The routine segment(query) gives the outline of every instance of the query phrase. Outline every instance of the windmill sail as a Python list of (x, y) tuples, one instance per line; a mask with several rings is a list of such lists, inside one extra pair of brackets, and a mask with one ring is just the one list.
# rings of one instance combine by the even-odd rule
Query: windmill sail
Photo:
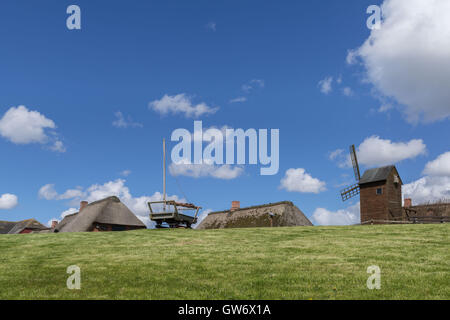
[(343, 201), (346, 201), (360, 194), (360, 189), (359, 185), (360, 177), (360, 171), (356, 153), (355, 145), (351, 145), (350, 148), (350, 155), (353, 167), (355, 178), (357, 183), (350, 186), (346, 188), (341, 191), (341, 196)]
[(352, 145), (350, 147), (350, 153), (353, 167), (356, 181), (358, 181), (359, 183), (360, 177), (360, 172), (357, 158), (356, 153), (355, 147), (356, 146)]

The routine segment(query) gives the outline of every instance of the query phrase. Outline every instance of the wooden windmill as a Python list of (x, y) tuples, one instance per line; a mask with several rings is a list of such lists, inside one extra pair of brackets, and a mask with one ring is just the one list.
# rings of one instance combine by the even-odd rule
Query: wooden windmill
[(402, 181), (395, 166), (391, 165), (382, 167), (367, 169), (361, 177), (360, 170), (354, 144), (350, 148), (350, 154), (355, 176), (357, 183), (346, 188), (341, 191), (342, 200), (346, 201), (360, 194), (360, 213), (361, 223), (388, 223), (391, 221), (398, 221), (403, 219), (401, 198), (402, 192)]

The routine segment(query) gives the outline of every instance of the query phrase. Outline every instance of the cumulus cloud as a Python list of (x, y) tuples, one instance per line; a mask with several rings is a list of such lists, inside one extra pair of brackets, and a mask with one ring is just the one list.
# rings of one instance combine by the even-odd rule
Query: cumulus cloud
[[(412, 159), (427, 153), (426, 145), (424, 143), (422, 139), (415, 139), (405, 142), (394, 142), (388, 139), (382, 139), (378, 136), (374, 135), (365, 139), (357, 148), (357, 155), (359, 164), (369, 166), (381, 166), (394, 164), (407, 159)], [(340, 168), (345, 168), (353, 166), (349, 154), (343, 153), (343, 149), (338, 149), (329, 153), (330, 160), (335, 160)]]
[(54, 130), (56, 126), (53, 120), (47, 118), (37, 111), (30, 110), (23, 106), (19, 106), (17, 107), (11, 107), (3, 116), (0, 120), (0, 135), (6, 139), (16, 144), (26, 144), (35, 143), (46, 144), (51, 143), (52, 145), (49, 149), (59, 152), (65, 152), (65, 148), (62, 142), (58, 139)]
[(0, 210), (7, 210), (12, 209), (18, 205), (18, 198), (16, 195), (7, 193), (6, 194), (2, 194), (0, 197)]
[(446, 152), (438, 157), (438, 158), (432, 161), (427, 163), (424, 170), (424, 174), (435, 176), (445, 176), (450, 177), (450, 152)]
[(395, 101), (401, 106), (407, 120), (413, 124), (420, 121), (430, 122), (450, 117), (450, 21), (449, 17), (450, 7), (450, 0), (410, 0), (406, 1), (396, 0), (385, 0), (382, 5), (383, 21), (380, 29), (371, 31), (369, 38), (358, 49), (348, 51), (347, 62), (352, 64), (360, 60), (366, 71), (366, 80), (371, 83), (383, 99), (390, 98)]
[(415, 204), (428, 203), (443, 200), (450, 200), (450, 151), (442, 154), (435, 159), (427, 163), (423, 172), (425, 176), (415, 181), (404, 185), (402, 189), (405, 198), (411, 198)]
[(206, 177), (210, 177), (219, 179), (228, 180), (234, 179), (240, 176), (244, 172), (243, 168), (239, 166), (223, 165), (216, 165), (210, 160), (204, 159), (203, 164), (193, 164), (188, 162), (176, 163), (171, 163), (169, 167), (170, 173), (174, 176), (186, 176), (196, 178)]
[(402, 190), (405, 198), (411, 198), (414, 204), (421, 204), (443, 200), (450, 200), (450, 177), (446, 176), (426, 176), (407, 184), (403, 185)]
[(183, 93), (173, 96), (165, 95), (159, 100), (155, 100), (149, 103), (149, 108), (162, 115), (173, 114), (183, 114), (187, 117), (193, 117), (197, 118), (202, 115), (207, 114), (211, 114), (215, 113), (218, 109), (218, 107), (212, 107), (203, 102), (197, 104), (193, 104), (190, 97)]
[(326, 183), (316, 178), (313, 178), (310, 174), (306, 173), (305, 169), (301, 168), (296, 169), (292, 168), (287, 170), (284, 176), (281, 181), (280, 188), (286, 190), (290, 192), (311, 193), (319, 193), (326, 190)]
[[(155, 201), (161, 201), (163, 197), (162, 193), (156, 192), (152, 195), (148, 196), (146, 195), (135, 197), (132, 195), (129, 189), (125, 184), (126, 181), (122, 179), (116, 179), (118, 180), (111, 181), (101, 184), (94, 184), (84, 190), (78, 189), (70, 189), (59, 195), (55, 192), (52, 185), (45, 185), (48, 196), (47, 200), (53, 200), (71, 199), (74, 204), (84, 199), (90, 203), (111, 196), (116, 196), (144, 223), (149, 227), (153, 227), (153, 223), (149, 220), (149, 210), (146, 202)], [(175, 195), (167, 195), (166, 200), (173, 200), (182, 202), (186, 202), (185, 198), (184, 200)], [(78, 209), (70, 208), (62, 213), (61, 217), (78, 211)], [(161, 206), (156, 206), (155, 209), (159, 211)], [(77, 193), (72, 191), (77, 190), (81, 192)], [(47, 186), (52, 186), (51, 189)]]
[(321, 92), (325, 94), (329, 94), (332, 90), (332, 86), (333, 78), (330, 76), (324, 79), (319, 81), (318, 85), (320, 89)]
[(371, 136), (363, 141), (358, 148), (357, 153), (359, 163), (369, 166), (379, 166), (393, 164), (408, 159), (416, 158), (417, 156), (426, 154), (426, 146), (421, 139), (414, 139), (407, 142), (393, 142), (387, 139), (382, 139), (377, 136)]
[(360, 222), (360, 203), (358, 203), (345, 209), (341, 209), (336, 211), (330, 211), (324, 208), (317, 208), (314, 212), (312, 216), (312, 220), (314, 224), (319, 225), (351, 225), (356, 224)]
[(40, 188), (38, 192), (38, 196), (43, 199), (50, 200), (61, 200), (70, 199), (78, 197), (82, 197), (84, 194), (80, 187), (76, 189), (70, 189), (66, 190), (63, 194), (59, 194), (55, 189), (53, 184), (46, 184)]
[(116, 118), (112, 123), (113, 126), (119, 128), (138, 127), (142, 127), (144, 126), (140, 123), (133, 121), (133, 119), (129, 115), (126, 119), (125, 116), (119, 111), (118, 111), (114, 113), (114, 114)]

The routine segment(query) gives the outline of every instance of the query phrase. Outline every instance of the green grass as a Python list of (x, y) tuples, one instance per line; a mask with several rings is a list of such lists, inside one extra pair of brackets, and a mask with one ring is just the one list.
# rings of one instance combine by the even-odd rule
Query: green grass
[[(128, 232), (13, 235), (0, 235), (0, 299), (450, 299), (450, 224), (438, 225), (420, 225), (276, 228), (209, 230), (144, 230)], [(81, 269), (81, 290), (70, 290), (65, 286), (68, 275), (65, 271), (69, 265), (78, 265)], [(378, 265), (381, 269), (381, 290), (367, 290), (366, 281), (369, 276), (366, 272), (369, 265)]]

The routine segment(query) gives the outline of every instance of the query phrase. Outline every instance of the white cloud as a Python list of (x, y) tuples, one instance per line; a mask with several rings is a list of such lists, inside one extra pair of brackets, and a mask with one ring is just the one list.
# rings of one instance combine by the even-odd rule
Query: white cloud
[(119, 128), (138, 127), (143, 127), (143, 125), (141, 123), (135, 122), (133, 120), (130, 115), (126, 119), (120, 110), (114, 113), (116, 120), (113, 121), (112, 125), (115, 127)]
[(41, 198), (48, 200), (60, 200), (71, 199), (77, 197), (83, 197), (84, 193), (79, 187), (76, 189), (70, 189), (66, 190), (63, 194), (58, 194), (58, 193), (54, 188), (54, 184), (47, 184), (40, 188), (38, 192), (38, 196)]
[(450, 200), (450, 177), (446, 176), (426, 176), (419, 179), (408, 184), (403, 185), (402, 190), (405, 198), (412, 198), (414, 204), (421, 204), (443, 200)]
[(350, 97), (354, 95), (354, 94), (353, 90), (349, 87), (344, 87), (342, 90), (343, 94), (348, 97)]
[(12, 209), (18, 205), (18, 198), (16, 195), (7, 193), (8, 194), (2, 194), (0, 197), (0, 210), (7, 210)]
[(238, 97), (233, 99), (232, 98), (229, 102), (229, 103), (233, 103), (246, 102), (247, 100), (247, 98), (245, 97)]
[(432, 161), (427, 163), (424, 170), (424, 174), (430, 175), (433, 176), (445, 176), (450, 177), (450, 152), (442, 153), (439, 157)]
[(131, 174), (131, 170), (125, 170), (121, 172), (120, 175), (124, 176), (125, 177), (129, 176)]
[(198, 117), (205, 114), (211, 114), (215, 113), (218, 109), (218, 107), (211, 107), (203, 102), (195, 105), (191, 103), (191, 98), (183, 93), (173, 96), (165, 95), (159, 100), (155, 100), (149, 103), (149, 108), (163, 115), (172, 114), (183, 114), (187, 117)]
[(244, 92), (248, 93), (254, 89), (257, 88), (264, 88), (265, 86), (265, 81), (261, 79), (252, 79), (241, 87)]
[(305, 169), (301, 168), (296, 169), (292, 168), (287, 170), (284, 177), (281, 181), (280, 188), (284, 189), (290, 192), (311, 193), (319, 193), (326, 190), (326, 183), (318, 179), (314, 178), (309, 174), (305, 172)]
[(360, 203), (358, 203), (345, 209), (341, 209), (337, 211), (333, 212), (328, 210), (324, 208), (317, 208), (314, 212), (312, 216), (312, 220), (314, 224), (319, 225), (349, 225), (356, 224), (360, 222)]
[(332, 90), (332, 86), (333, 78), (330, 76), (320, 81), (319, 82), (318, 84), (320, 88), (320, 91), (325, 94), (329, 94)]
[(66, 148), (63, 143), (62, 141), (58, 140), (57, 141), (56, 140), (52, 146), (50, 146), (50, 150), (57, 152), (63, 153), (66, 152)]
[(46, 144), (52, 141), (53, 145), (49, 149), (59, 152), (65, 152), (65, 148), (62, 142), (57, 139), (56, 134), (52, 129), (56, 129), (55, 123), (37, 111), (28, 110), (25, 106), (20, 106), (16, 107), (11, 107), (3, 116), (0, 120), (0, 135), (6, 139), (16, 144), (26, 144), (35, 143)]
[(54, 185), (52, 184), (47, 184), (40, 188), (40, 189), (38, 192), (39, 197), (48, 200), (52, 200), (57, 198), (58, 196), (58, 194), (54, 188)]
[(407, 121), (414, 123), (419, 121), (430, 122), (450, 117), (450, 28), (450, 0), (410, 0), (406, 1), (396, 0), (385, 0), (382, 6), (383, 20), (380, 30), (372, 30), (369, 37), (359, 49), (349, 51), (346, 62), (353, 63), (360, 59), (366, 70), (366, 78), (384, 98), (391, 98), (397, 102), (406, 116)]
[(357, 151), (357, 155), (359, 163), (369, 166), (380, 166), (393, 164), (408, 159), (416, 158), (417, 156), (426, 154), (426, 146), (421, 139), (414, 139), (407, 142), (393, 142), (387, 139), (382, 139), (377, 136), (372, 136), (365, 139), (360, 145)]
[(216, 30), (216, 23), (212, 21), (210, 22), (206, 25), (206, 27), (207, 29), (212, 31), (215, 32)]
[(329, 153), (329, 158), (330, 160), (334, 160), (339, 157), (344, 153), (344, 149), (338, 149)]
[(240, 176), (244, 172), (243, 168), (239, 166), (223, 165), (216, 165), (211, 162), (213, 161), (204, 160), (202, 164), (193, 164), (188, 162), (180, 163), (171, 163), (169, 167), (170, 173), (174, 176), (186, 176), (196, 178), (206, 177), (210, 177), (219, 179), (228, 180), (234, 179)]

